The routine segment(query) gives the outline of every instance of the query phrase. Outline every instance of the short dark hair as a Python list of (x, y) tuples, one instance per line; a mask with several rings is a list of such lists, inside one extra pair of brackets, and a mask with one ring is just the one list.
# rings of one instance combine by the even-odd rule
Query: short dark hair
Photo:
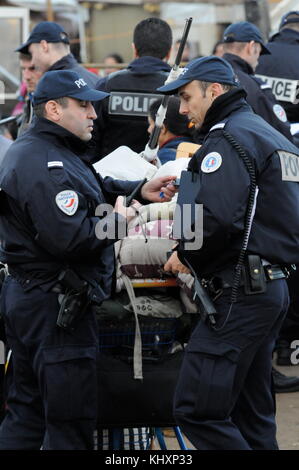
[(172, 32), (168, 23), (161, 19), (157, 18), (147, 18), (138, 23), (134, 29), (133, 40), (138, 56), (152, 56), (157, 58), (164, 59), (170, 51), (172, 43)]
[[(45, 102), (35, 105), (33, 109), (36, 116), (39, 118), (45, 117), (46, 114), (45, 109), (46, 102)], [(52, 100), (55, 101), (59, 104), (64, 108), (66, 108), (68, 105), (68, 98), (66, 97), (63, 97), (59, 98)]]
[(19, 60), (30, 61), (32, 60), (32, 56), (31, 53), (28, 52), (28, 54), (26, 53), (27, 54), (20, 52), (19, 55)]
[[(203, 94), (204, 98), (206, 96), (206, 92), (208, 88), (212, 83), (213, 82), (209, 82), (197, 80), (198, 85)], [(236, 88), (236, 87), (231, 85), (220, 83), (225, 93), (230, 91)]]
[[(172, 133), (177, 136), (183, 136), (192, 137), (194, 131), (188, 127), (190, 122), (186, 116), (179, 113), (180, 103), (180, 99), (177, 97), (170, 97), (169, 100), (165, 119), (163, 123), (168, 130)], [(162, 102), (162, 98), (159, 98), (150, 105), (149, 112), (151, 119), (155, 120), (158, 109)]]
[(104, 58), (105, 59), (110, 58), (112, 58), (116, 61), (115, 62), (120, 64), (124, 62), (124, 61), (121, 55), (117, 53), (109, 53), (111, 54), (107, 54)]

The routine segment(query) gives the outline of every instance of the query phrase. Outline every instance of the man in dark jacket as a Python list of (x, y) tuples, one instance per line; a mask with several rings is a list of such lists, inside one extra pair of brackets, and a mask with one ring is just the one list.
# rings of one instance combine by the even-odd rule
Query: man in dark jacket
[[(80, 450), (93, 449), (93, 434), (97, 418), (97, 375), (96, 362), (98, 346), (96, 321), (92, 303), (100, 303), (111, 295), (114, 266), (113, 242), (126, 236), (126, 223), (135, 213), (132, 208), (125, 208), (123, 198), (135, 190), (138, 183), (102, 178), (96, 174), (86, 155), (86, 142), (90, 141), (95, 112), (91, 102), (103, 99), (107, 94), (88, 87), (83, 79), (75, 71), (48, 71), (40, 80), (34, 96), (34, 109), (37, 116), (30, 129), (11, 146), (0, 169), (1, 194), (0, 259), (8, 266), (9, 274), (4, 283), (1, 294), (1, 311), (5, 322), (8, 346), (12, 351), (12, 372), (7, 401), (7, 412), (0, 429), (0, 449), (49, 449)], [(176, 189), (172, 186), (164, 187), (174, 177), (154, 179), (142, 186), (136, 196), (154, 201), (161, 201), (160, 191), (164, 192), (164, 201), (169, 200)]]
[(60, 25), (53, 22), (46, 21), (38, 23), (30, 34), (27, 41), (16, 49), (16, 51), (26, 54), (30, 53), (32, 57), (32, 61), (35, 67), (43, 73), (53, 70), (72, 70), (77, 72), (85, 81), (87, 85), (94, 88), (98, 80), (98, 76), (90, 72), (80, 65), (75, 58), (70, 52), (70, 43), (68, 35)]
[(271, 55), (261, 57), (256, 73), (271, 86), (276, 98), (284, 108), (290, 123), (299, 123), (299, 11), (291, 11), (282, 17), (278, 33), (272, 36), (267, 44), (267, 48), (271, 53)]
[(229, 25), (224, 32), (222, 41), (224, 53), (223, 58), (229, 62), (233, 68), (238, 78), (241, 85), (245, 90), (247, 94), (246, 98), (255, 113), (262, 117), (270, 124), (287, 137), (291, 141), (293, 141), (290, 129), (290, 125), (287, 120), (286, 114), (283, 108), (279, 105), (274, 96), (269, 85), (265, 85), (262, 81), (254, 76), (254, 72), (257, 66), (260, 56), (268, 55), (269, 51), (264, 45), (262, 36), (260, 31), (254, 24), (244, 21)]
[[(298, 131), (299, 121), (299, 11), (290, 11), (283, 16), (281, 20), (278, 33), (273, 36), (267, 44), (267, 48), (271, 51), (271, 55), (262, 57), (256, 70), (257, 74), (270, 85), (280, 104), (284, 108), (291, 126), (295, 141), (299, 143), (299, 135)], [(297, 266), (297, 270), (293, 273), (288, 281), (291, 302), (287, 316), (282, 327), (277, 345), (277, 363), (281, 365), (291, 365), (291, 357), (293, 350), (291, 346), (293, 341), (299, 338), (299, 292), (298, 288), (299, 280), (299, 266)]]
[(136, 25), (133, 37), (133, 49), (135, 58), (129, 65), (127, 69), (113, 73), (98, 83), (97, 89), (111, 93), (108, 99), (101, 103), (102, 112), (97, 109), (98, 116), (95, 129), (95, 152), (98, 160), (122, 145), (126, 145), (136, 152), (141, 152), (148, 141), (147, 126), (147, 117), (150, 104), (161, 95), (157, 94), (156, 89), (164, 83), (170, 73), (170, 67), (167, 63), (172, 43), (172, 33), (168, 23), (158, 18), (147, 18)]
[[(201, 279), (206, 292), (214, 302), (214, 311), (196, 285), (196, 292), (201, 299), (201, 319), (196, 326), (187, 346), (175, 394), (175, 416), (183, 431), (198, 450), (277, 450), (274, 399), (271, 388), (272, 353), (276, 337), (288, 306), (288, 293), (285, 266), (299, 261), (298, 245), (299, 241), (299, 149), (254, 112), (246, 102), (244, 90), (236, 86), (234, 73), (229, 63), (219, 57), (211, 56), (193, 61), (185, 67), (183, 76), (157, 90), (169, 94), (179, 93), (181, 102), (180, 111), (201, 128), (206, 137), (202, 146), (190, 161), (188, 171), (181, 175), (178, 203), (183, 211), (185, 204), (190, 204), (193, 209), (183, 231), (179, 236), (178, 255), (181, 262), (194, 271)], [(202, 234), (202, 245), (197, 247), (190, 236), (190, 227), (198, 235)], [(173, 270), (171, 256), (164, 269)], [(174, 228), (181, 222), (175, 218)]]

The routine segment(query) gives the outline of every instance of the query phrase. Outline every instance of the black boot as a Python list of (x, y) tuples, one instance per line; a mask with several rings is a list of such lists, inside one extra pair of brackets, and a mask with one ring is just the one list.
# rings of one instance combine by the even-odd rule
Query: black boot
[(281, 373), (273, 367), (272, 370), (272, 374), (274, 385), (274, 389), (275, 393), (286, 393), (295, 392), (299, 391), (299, 377), (292, 376), (287, 376)]
[(291, 350), (289, 341), (285, 340), (279, 340), (276, 347), (276, 354), (277, 352), (276, 363), (277, 365), (288, 366), (292, 365), (291, 359), (291, 355), (294, 351), (294, 349), (292, 349)]

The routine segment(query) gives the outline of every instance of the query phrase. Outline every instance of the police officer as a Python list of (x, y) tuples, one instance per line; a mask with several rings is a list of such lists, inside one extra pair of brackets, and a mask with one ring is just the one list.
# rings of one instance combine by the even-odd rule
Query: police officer
[[(123, 204), (123, 197), (136, 189), (136, 182), (117, 181), (110, 178), (103, 179), (95, 173), (86, 156), (86, 144), (90, 140), (95, 112), (91, 102), (105, 98), (107, 94), (89, 88), (76, 71), (48, 71), (40, 80), (34, 96), (34, 108), (37, 117), (28, 131), (12, 144), (0, 170), (1, 192), (1, 239), (0, 258), (8, 267), (9, 273), (1, 292), (1, 310), (5, 320), (8, 345), (12, 351), (12, 375), (7, 400), (7, 412), (0, 429), (0, 449), (50, 449), (92, 449), (97, 413), (96, 363), (97, 351), (97, 328), (90, 302), (100, 302), (110, 296), (114, 266), (113, 242), (126, 235), (126, 222), (132, 215)], [(164, 192), (164, 200), (170, 200), (175, 188), (171, 185), (164, 187), (173, 177), (152, 180), (141, 187), (136, 196), (160, 202), (160, 191)], [(70, 328), (64, 329), (70, 314), (76, 316)], [(56, 326), (59, 311), (64, 315)], [(104, 203), (112, 204), (111, 210), (106, 216), (108, 208)]]
[[(210, 296), (214, 301), (215, 312), (197, 287), (204, 308), (201, 313), (209, 314), (198, 323), (188, 344), (175, 395), (175, 413), (178, 424), (197, 449), (237, 450), (262, 449), (277, 449), (275, 418), (275, 405), (271, 389), (272, 349), (289, 302), (284, 266), (298, 261), (299, 223), (299, 173), (298, 169), (299, 151), (293, 144), (252, 111), (245, 100), (245, 92), (236, 86), (233, 69), (223, 58), (212, 56), (192, 61), (177, 80), (159, 89), (163, 93), (179, 93), (181, 101), (180, 112), (186, 115), (206, 133), (206, 139), (189, 164), (189, 171), (182, 176), (178, 200), (180, 204), (203, 204), (203, 224), (197, 230), (203, 232), (203, 243), (201, 249), (193, 249), (190, 237), (182, 236), (177, 251), (180, 261), (195, 272), (208, 287)], [(172, 270), (171, 256), (164, 269)], [(197, 219), (193, 214), (192, 228)]]
[(126, 145), (136, 152), (141, 152), (148, 141), (147, 128), (147, 117), (150, 104), (159, 97), (156, 90), (167, 78), (171, 67), (167, 64), (172, 44), (172, 34), (171, 29), (165, 21), (158, 18), (146, 18), (136, 25), (133, 36), (133, 49), (135, 58), (129, 65), (127, 69), (115, 72), (100, 81), (96, 88), (110, 93), (109, 97), (101, 106), (102, 110), (97, 109), (98, 117), (96, 122), (94, 142), (96, 146), (95, 151), (98, 160), (122, 145)]
[(287, 120), (286, 113), (280, 104), (278, 104), (269, 85), (265, 84), (258, 78), (254, 76), (254, 72), (257, 66), (260, 56), (270, 54), (264, 44), (260, 30), (254, 24), (245, 21), (232, 24), (225, 29), (222, 40), (224, 53), (223, 58), (229, 62), (233, 68), (239, 80), (241, 85), (245, 90), (247, 94), (246, 98), (255, 113), (262, 117), (291, 141), (292, 137), (290, 130), (290, 125)]
[(54, 70), (72, 70), (77, 72), (82, 77), (83, 77), (87, 85), (94, 88), (98, 80), (98, 76), (79, 65), (74, 56), (70, 52), (70, 43), (69, 36), (59, 24), (49, 21), (45, 21), (37, 24), (30, 34), (26, 42), (18, 47), (16, 51), (25, 54), (31, 53), (32, 61), (35, 67), (42, 73)]
[[(299, 22), (299, 11), (290, 11), (282, 17), (279, 28), (279, 32), (273, 35), (267, 44), (267, 48), (271, 51), (271, 55), (262, 57), (256, 70), (257, 74), (270, 85), (279, 102), (286, 112), (288, 119), (291, 125), (294, 141), (299, 147), (299, 135), (298, 131), (299, 125)], [(299, 271), (299, 266), (297, 266), (297, 270), (292, 273), (288, 282), (291, 302), (289, 311), (281, 329), (277, 345), (277, 363), (281, 365), (291, 365), (291, 355), (293, 351), (291, 348), (292, 341), (298, 339), (299, 331), (299, 297), (298, 293)], [(299, 390), (299, 382), (291, 388), (281, 387), (286, 391)]]
[(298, 83), (299, 73), (299, 11), (290, 11), (282, 17), (279, 28), (279, 32), (271, 37), (267, 44), (267, 48), (271, 53), (271, 55), (261, 57), (256, 73), (271, 86), (276, 98), (285, 110), (290, 123), (299, 123), (299, 87)]

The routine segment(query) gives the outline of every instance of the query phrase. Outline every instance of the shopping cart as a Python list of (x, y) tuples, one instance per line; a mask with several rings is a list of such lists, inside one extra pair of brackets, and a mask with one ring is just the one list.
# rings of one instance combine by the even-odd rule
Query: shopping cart
[[(139, 315), (139, 321), (142, 343), (143, 380), (136, 380), (133, 376), (133, 353), (135, 337), (135, 322), (134, 318), (117, 319), (98, 316), (100, 354), (99, 369), (99, 398), (98, 433), (108, 429), (109, 440), (114, 450), (124, 449), (125, 434), (137, 437), (138, 447), (142, 438), (131, 430), (146, 429), (148, 439), (144, 439), (145, 445), (141, 448), (149, 448), (152, 438), (156, 438), (161, 449), (166, 449), (166, 444), (162, 428), (172, 428), (181, 449), (187, 450), (183, 437), (173, 417), (172, 403), (176, 383), (183, 355), (183, 345), (178, 341), (181, 329), (180, 318), (174, 317), (167, 318), (143, 317)], [(139, 279), (131, 280), (134, 289), (157, 287), (177, 287), (176, 278), (167, 279)], [(127, 449), (132, 447), (129, 441)]]

